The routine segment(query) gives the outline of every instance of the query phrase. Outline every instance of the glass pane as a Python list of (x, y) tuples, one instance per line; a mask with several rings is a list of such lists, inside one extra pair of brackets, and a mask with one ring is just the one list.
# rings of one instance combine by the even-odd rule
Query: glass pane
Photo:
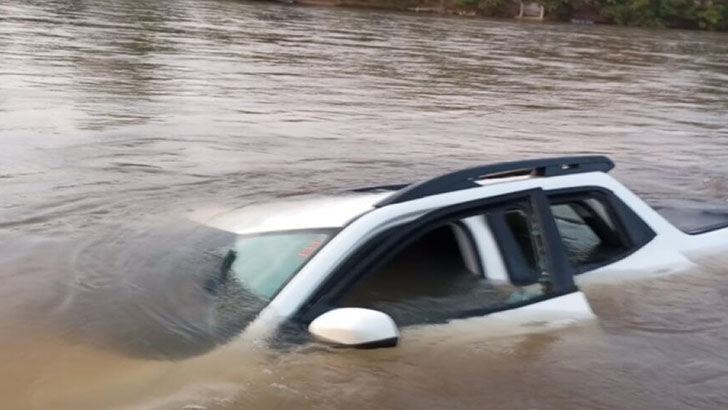
[[(512, 286), (509, 302), (521, 302), (537, 296), (543, 295), (550, 288), (551, 276), (544, 245), (539, 220), (533, 210), (535, 206), (528, 201), (524, 201), (513, 205), (515, 206), (505, 212), (506, 222), (512, 236), (518, 246), (520, 253), (509, 251), (507, 247), (502, 247), (508, 238), (496, 238), (500, 247), (501, 253), (508, 252), (508, 255), (503, 255), (507, 261), (506, 266), (511, 282), (502, 284), (501, 286)], [(530, 271), (530, 276), (519, 271), (515, 271), (519, 266), (523, 266)], [(521, 283), (525, 284), (531, 282), (526, 286), (516, 286), (512, 283)], [(522, 258), (523, 263), (513, 263)]]
[(523, 210), (517, 209), (506, 211), (506, 221), (525, 259), (528, 266), (534, 271), (540, 270), (537, 262), (538, 258), (532, 237), (533, 235), (533, 230), (527, 214)]
[[(549, 268), (544, 245), (542, 241), (541, 227), (538, 218), (534, 215), (533, 206), (530, 202), (523, 201), (505, 212), (506, 222), (510, 230), (511, 234), (515, 240), (521, 252), (519, 256), (523, 258), (526, 265), (534, 275), (540, 275), (542, 280), (547, 280)], [(501, 246), (506, 238), (496, 238)], [(507, 255), (512, 259), (515, 255)], [(511, 272), (511, 274), (518, 274), (518, 272)]]
[(616, 256), (628, 250), (628, 246), (622, 241), (616, 225), (603, 202), (593, 198), (588, 198), (552, 205), (551, 210), (571, 264), (577, 267), (606, 260)]
[(233, 249), (236, 253), (236, 257), (231, 267), (233, 274), (242, 284), (256, 295), (265, 299), (270, 299), (310, 258), (314, 253), (324, 245), (331, 235), (324, 232), (292, 232), (240, 237), (235, 243)]
[[(477, 316), (514, 307), (545, 296), (550, 290), (548, 274), (538, 269), (537, 280), (526, 286), (517, 286), (507, 280), (494, 280), (468, 270), (453, 229), (449, 226), (440, 226), (423, 235), (390, 259), (380, 268), (370, 273), (357, 283), (339, 301), (339, 306), (351, 306), (371, 308), (388, 313), (399, 326), (427, 323), (437, 323), (460, 317)], [(531, 216), (520, 207), (510, 213), (513, 227), (521, 237), (519, 241), (524, 254), (530, 254), (534, 269), (540, 264), (539, 246), (530, 235), (539, 225), (530, 222)]]

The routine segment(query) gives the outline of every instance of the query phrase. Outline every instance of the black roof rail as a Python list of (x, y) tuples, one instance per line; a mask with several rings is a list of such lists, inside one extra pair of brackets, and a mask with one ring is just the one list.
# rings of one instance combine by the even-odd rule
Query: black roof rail
[(392, 185), (387, 185), (373, 186), (357, 188), (347, 190), (350, 192), (364, 193), (382, 191), (397, 191), (403, 189), (411, 184), (390, 184)]
[(614, 164), (607, 156), (576, 156), (525, 160), (492, 164), (470, 168), (446, 174), (415, 184), (410, 185), (377, 203), (376, 208), (422, 198), (433, 195), (451, 192), (481, 186), (474, 182), (481, 179), (496, 178), (523, 175), (534, 175), (544, 177), (556, 176), (589, 172), (607, 172), (614, 168)]

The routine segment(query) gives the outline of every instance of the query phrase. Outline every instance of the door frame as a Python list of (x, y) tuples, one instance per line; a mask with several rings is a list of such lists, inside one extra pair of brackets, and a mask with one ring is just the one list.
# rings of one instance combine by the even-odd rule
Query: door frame
[(321, 314), (338, 307), (336, 303), (340, 297), (365, 276), (380, 267), (395, 255), (417, 239), (429, 229), (469, 217), (484, 214), (489, 210), (527, 199), (532, 204), (535, 217), (540, 225), (546, 261), (552, 276), (553, 290), (547, 294), (520, 303), (502, 307), (473, 310), (454, 315), (450, 320), (484, 315), (513, 309), (551, 299), (578, 291), (574, 281), (575, 272), (569, 263), (544, 190), (540, 188), (534, 188), (497, 196), (478, 199), (433, 210), (428, 212), (412, 221), (389, 229), (373, 237), (353, 252), (331, 272), (327, 278), (307, 299), (298, 311), (289, 319), (295, 323), (305, 326)]

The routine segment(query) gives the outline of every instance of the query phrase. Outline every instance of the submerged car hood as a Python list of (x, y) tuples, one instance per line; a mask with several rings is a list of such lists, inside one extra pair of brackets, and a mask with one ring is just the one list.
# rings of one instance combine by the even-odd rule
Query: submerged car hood
[(375, 204), (386, 196), (391, 195), (391, 191), (378, 193), (349, 193), (338, 196), (307, 196), (272, 202), (251, 204), (235, 210), (223, 212), (211, 212), (199, 211), (190, 215), (190, 219), (208, 226), (237, 234), (249, 234), (279, 231), (319, 228), (331, 228), (342, 227), (355, 218), (373, 209)]

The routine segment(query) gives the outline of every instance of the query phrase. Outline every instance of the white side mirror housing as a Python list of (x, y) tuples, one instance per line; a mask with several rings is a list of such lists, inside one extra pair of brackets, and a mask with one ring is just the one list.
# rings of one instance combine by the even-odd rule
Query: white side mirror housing
[(309, 332), (319, 340), (349, 347), (367, 348), (388, 347), (396, 346), (399, 338), (399, 331), (393, 319), (388, 315), (379, 311), (362, 308), (337, 308), (321, 315), (311, 322), (308, 328)]

